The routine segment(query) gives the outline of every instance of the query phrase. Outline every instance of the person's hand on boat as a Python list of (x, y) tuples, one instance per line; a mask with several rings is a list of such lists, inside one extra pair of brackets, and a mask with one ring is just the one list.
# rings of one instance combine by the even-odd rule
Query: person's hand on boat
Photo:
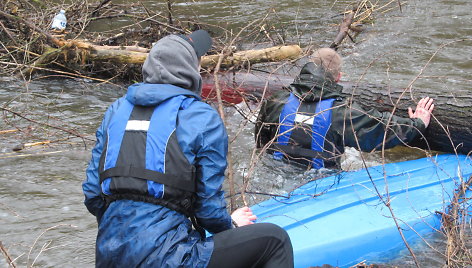
[(414, 112), (412, 110), (410, 106), (408, 109), (408, 113), (410, 118), (418, 118), (422, 120), (426, 128), (428, 126), (430, 122), (431, 114), (434, 108), (433, 99), (429, 97), (426, 97), (421, 99), (418, 103), (416, 108)]
[(245, 207), (239, 208), (234, 211), (231, 215), (231, 217), (236, 226), (239, 227), (247, 225), (254, 224), (254, 222), (257, 218), (249, 207)]

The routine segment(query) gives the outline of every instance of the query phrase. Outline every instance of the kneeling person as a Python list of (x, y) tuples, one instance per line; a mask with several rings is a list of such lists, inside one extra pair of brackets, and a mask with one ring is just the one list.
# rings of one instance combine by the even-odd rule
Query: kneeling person
[[(92, 151), (92, 158), (88, 166), (83, 187), (86, 208), (98, 219), (98, 233), (96, 243), (96, 267), (292, 267), (293, 255), (290, 239), (284, 230), (272, 224), (252, 224), (256, 218), (248, 207), (236, 210), (232, 215), (228, 214), (222, 188), (226, 166), (228, 139), (223, 123), (217, 112), (200, 98), (202, 79), (199, 72), (200, 58), (210, 49), (212, 41), (207, 31), (199, 30), (187, 36), (170, 35), (159, 40), (152, 48), (143, 66), (143, 83), (134, 84), (129, 87), (126, 95), (113, 103), (106, 112), (101, 125), (96, 132), (97, 142)], [(205, 238), (205, 230), (215, 235)], [(241, 227), (235, 229), (232, 220)]]

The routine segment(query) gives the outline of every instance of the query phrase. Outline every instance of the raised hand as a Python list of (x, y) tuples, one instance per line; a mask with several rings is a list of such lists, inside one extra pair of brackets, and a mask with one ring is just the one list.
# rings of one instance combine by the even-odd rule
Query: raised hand
[(427, 97), (421, 99), (418, 103), (416, 108), (414, 112), (412, 110), (410, 106), (408, 109), (408, 113), (410, 118), (418, 118), (422, 120), (426, 128), (428, 126), (430, 122), (431, 114), (434, 108), (433, 99), (428, 97)]

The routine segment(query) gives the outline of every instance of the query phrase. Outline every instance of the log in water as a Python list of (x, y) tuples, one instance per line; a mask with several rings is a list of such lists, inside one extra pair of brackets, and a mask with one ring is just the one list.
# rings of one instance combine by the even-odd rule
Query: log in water
[[(425, 149), (446, 152), (467, 154), (472, 151), (472, 128), (469, 122), (472, 115), (472, 98), (466, 90), (444, 91), (437, 91), (433, 92), (427, 88), (415, 88), (411, 89), (391, 88), (385, 85), (376, 84), (342, 82), (344, 92), (366, 109), (374, 108), (382, 112), (393, 112), (397, 116), (408, 117), (407, 107), (415, 108), (417, 101), (426, 96), (434, 98), (435, 107), (430, 124), (424, 136), (410, 144)], [(283, 75), (259, 73), (221, 73), (220, 86), (223, 92), (223, 100), (232, 103), (238, 103), (244, 100), (258, 101), (292, 82), (293, 78)], [(208, 99), (212, 99), (215, 95), (213, 76), (204, 76), (203, 96)]]

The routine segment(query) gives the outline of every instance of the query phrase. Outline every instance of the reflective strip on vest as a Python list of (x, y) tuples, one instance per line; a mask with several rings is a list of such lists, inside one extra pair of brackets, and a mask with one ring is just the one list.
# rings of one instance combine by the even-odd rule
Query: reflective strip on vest
[(136, 120), (129, 120), (127, 123), (125, 131), (148, 131), (150, 123), (150, 121)]
[[(301, 114), (297, 113), (300, 106), (300, 101), (295, 95), (291, 93), (280, 115), (279, 120), (280, 125), (279, 130), (279, 135), (277, 139), (277, 144), (284, 145), (288, 145), (295, 123), (301, 123), (311, 125), (312, 130), (311, 133), (312, 140), (311, 145), (311, 150), (319, 152), (323, 152), (325, 137), (331, 125), (331, 108), (335, 99), (327, 99), (317, 102), (315, 112), (311, 115)], [(324, 167), (324, 163), (323, 159), (317, 158), (313, 158), (313, 168), (318, 169)], [(284, 157), (284, 152), (276, 151), (273, 155), (274, 159), (280, 160)]]

